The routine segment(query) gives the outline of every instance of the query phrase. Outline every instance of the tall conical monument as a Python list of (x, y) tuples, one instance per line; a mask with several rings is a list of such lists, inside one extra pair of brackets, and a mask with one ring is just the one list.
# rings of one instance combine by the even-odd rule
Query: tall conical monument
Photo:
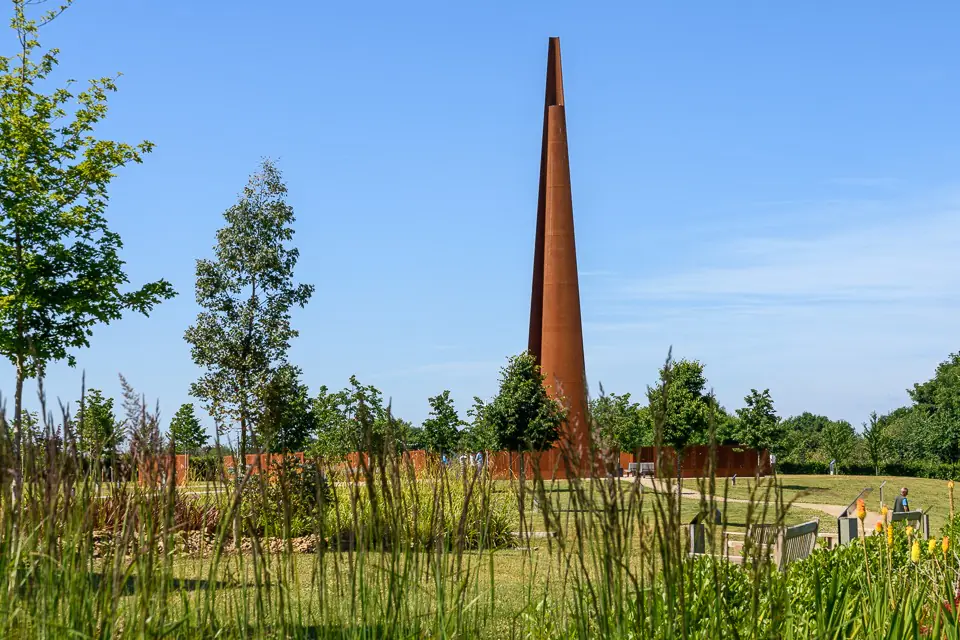
[(551, 37), (549, 41), (534, 262), (528, 350), (534, 355), (546, 378), (545, 383), (552, 395), (561, 395), (569, 413), (561, 435), (561, 446), (568, 445), (581, 457), (578, 472), (589, 473), (591, 468), (589, 451), (590, 435), (586, 412), (587, 399), (576, 251), (559, 38)]

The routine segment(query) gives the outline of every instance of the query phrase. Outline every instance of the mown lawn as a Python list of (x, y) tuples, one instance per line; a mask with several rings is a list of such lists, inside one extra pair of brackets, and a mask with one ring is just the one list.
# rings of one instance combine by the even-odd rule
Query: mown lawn
[[(818, 503), (845, 506), (855, 499), (859, 492), (867, 487), (873, 490), (864, 498), (868, 509), (875, 512), (880, 510), (880, 484), (886, 481), (883, 491), (883, 500), (890, 508), (901, 487), (908, 487), (910, 508), (914, 510), (928, 510), (932, 532), (938, 532), (949, 518), (950, 506), (947, 482), (942, 480), (890, 476), (796, 475), (779, 475), (775, 479), (761, 478), (759, 486), (753, 478), (739, 478), (735, 486), (727, 479), (717, 479), (715, 494), (719, 496), (726, 494), (728, 498), (762, 500), (767, 493), (767, 487), (771, 486), (782, 492), (784, 501), (793, 500), (804, 503)], [(697, 491), (702, 484), (696, 479), (685, 479), (684, 489)]]

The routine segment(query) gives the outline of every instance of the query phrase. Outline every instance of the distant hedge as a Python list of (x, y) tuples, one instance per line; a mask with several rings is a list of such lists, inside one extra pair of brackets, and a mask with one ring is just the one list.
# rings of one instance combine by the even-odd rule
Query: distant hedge
[[(892, 463), (882, 466), (881, 475), (939, 479), (960, 479), (960, 464), (953, 463), (921, 462)], [(829, 473), (829, 464), (817, 462), (796, 463), (784, 462), (777, 465), (777, 472), (784, 474), (811, 475), (824, 475)], [(845, 475), (874, 475), (875, 471), (872, 466), (859, 465), (843, 466), (841, 472)]]

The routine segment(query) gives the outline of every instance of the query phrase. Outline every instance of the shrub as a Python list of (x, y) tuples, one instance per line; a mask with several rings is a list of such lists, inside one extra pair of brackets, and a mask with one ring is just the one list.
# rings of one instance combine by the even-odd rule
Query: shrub
[(319, 522), (332, 503), (333, 497), (330, 484), (316, 463), (311, 461), (301, 464), (294, 457), (286, 457), (266, 473), (251, 477), (244, 486), (242, 501), (243, 515), (249, 518), (257, 532), (270, 536), (301, 537), (317, 531)]
[(214, 452), (203, 454), (204, 455), (191, 456), (189, 460), (189, 476), (191, 481), (213, 482), (219, 479), (223, 466), (222, 458)]

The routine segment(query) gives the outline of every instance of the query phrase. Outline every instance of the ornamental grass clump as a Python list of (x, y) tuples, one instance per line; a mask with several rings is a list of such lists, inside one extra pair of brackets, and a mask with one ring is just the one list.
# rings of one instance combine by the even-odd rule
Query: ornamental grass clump
[[(775, 545), (752, 544), (744, 532), (768, 526), (778, 531), (801, 520), (775, 477), (749, 481), (746, 503), (726, 501), (733, 484), (715, 475), (716, 459), (711, 453), (703, 479), (687, 480), (683, 494), (673, 476), (643, 483), (598, 471), (590, 477), (555, 480), (543, 473), (542, 453), (523, 452), (522, 475), (483, 465), (415, 469), (403, 448), (376, 441), (355, 457), (323, 459), (276, 473), (213, 476), (211, 482), (180, 487), (174, 482), (140, 485), (127, 478), (101, 484), (94, 479), (111, 475), (80, 470), (110, 462), (84, 459), (51, 417), (44, 430), (57, 436), (25, 448), (26, 499), (14, 506), (7, 485), (0, 494), (0, 638), (37, 638), (434, 638), (793, 638), (960, 637), (956, 614), (940, 604), (956, 602), (957, 566), (948, 559), (950, 531), (923, 547), (916, 532), (880, 526), (889, 535), (862, 535), (852, 544), (833, 549), (818, 548), (805, 558), (780, 567)], [(656, 444), (667, 434), (672, 389), (668, 375), (651, 410)], [(561, 444), (558, 465), (589, 466), (579, 451)], [(616, 463), (596, 442), (590, 452), (599, 468)], [(169, 451), (140, 451), (141, 461), (162, 460)], [(745, 544), (731, 547), (736, 532)]]

